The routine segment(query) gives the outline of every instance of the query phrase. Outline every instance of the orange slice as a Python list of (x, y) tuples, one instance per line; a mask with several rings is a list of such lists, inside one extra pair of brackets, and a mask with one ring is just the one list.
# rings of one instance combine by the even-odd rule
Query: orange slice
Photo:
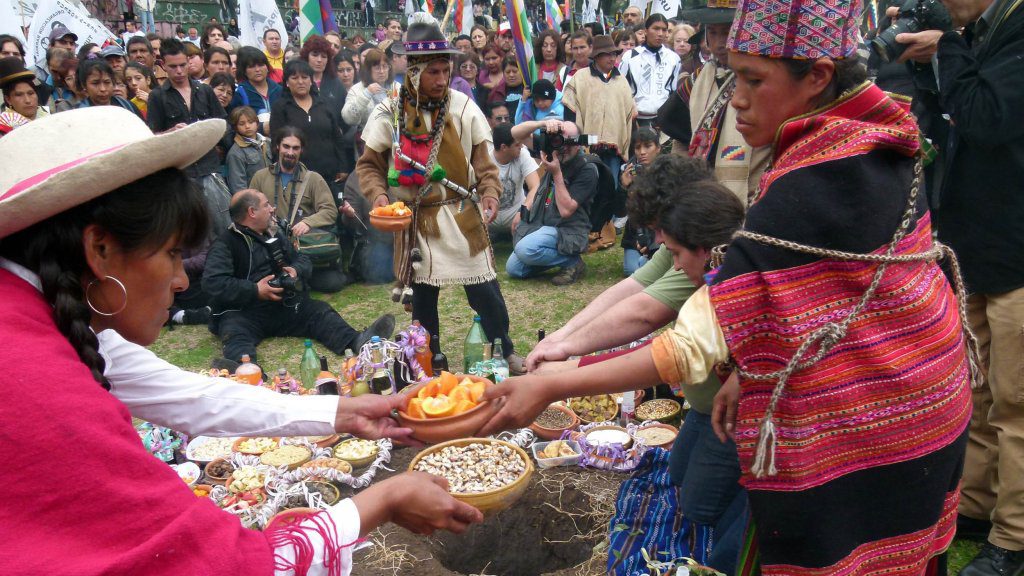
[(446, 397), (441, 397), (424, 399), (422, 402), (422, 409), (426, 416), (432, 418), (439, 418), (449, 416), (453, 414), (456, 408), (455, 404)]
[[(443, 370), (439, 378), (439, 393), (442, 394), (448, 395), (459, 383), (456, 377), (452, 374)], [(432, 394), (436, 396), (438, 394)]]
[(461, 401), (469, 401), (473, 402), (472, 393), (469, 388), (460, 384), (453, 389), (449, 396), (452, 401), (457, 403)]
[(435, 378), (422, 387), (417, 394), (418, 398), (424, 399), (437, 396), (440, 392), (440, 379)]
[(460, 400), (455, 406), (453, 414), (461, 414), (477, 406), (477, 404), (470, 400)]
[(427, 417), (422, 407), (423, 400), (420, 398), (411, 398), (407, 407), (406, 413), (413, 418), (426, 419)]
[(486, 389), (487, 383), (480, 381), (471, 381), (468, 387), (471, 394), (471, 399), (475, 402), (480, 402), (481, 398), (484, 393)]

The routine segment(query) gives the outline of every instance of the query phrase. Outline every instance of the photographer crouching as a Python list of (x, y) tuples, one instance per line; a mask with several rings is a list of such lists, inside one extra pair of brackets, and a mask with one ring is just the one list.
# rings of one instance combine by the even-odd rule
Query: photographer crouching
[(298, 253), (281, 230), (271, 230), (275, 209), (264, 194), (248, 188), (232, 195), (229, 212), (233, 223), (214, 243), (209, 252), (203, 278), (203, 288), (211, 295), (213, 312), (210, 328), (224, 343), (223, 354), (229, 365), (247, 355), (256, 363), (256, 348), (263, 339), (275, 336), (305, 337), (315, 339), (340, 356), (348, 347), (356, 351), (373, 335), (390, 338), (394, 328), (394, 318), (389, 314), (383, 315), (363, 332), (357, 331), (326, 303), (309, 297), (306, 284), (312, 273), (312, 265), (307, 257)]
[(597, 167), (588, 163), (581, 153), (584, 138), (574, 123), (555, 120), (523, 122), (524, 130), (531, 131), (541, 127), (545, 131), (540, 157), (545, 173), (538, 188), (528, 196), (520, 210), (520, 222), (514, 233), (514, 249), (506, 264), (506, 270), (512, 278), (528, 278), (556, 266), (562, 269), (551, 281), (556, 286), (570, 285), (580, 279), (585, 272), (586, 266), (580, 255), (587, 251), (590, 228), (589, 212), (592, 200), (597, 190), (599, 176)]
[(960, 498), (957, 536), (986, 541), (978, 556), (960, 572), (961, 576), (995, 576), (1019, 574), (1024, 570), (1024, 397), (1022, 385), (1024, 370), (1024, 258), (1024, 186), (1019, 175), (1024, 171), (1024, 31), (1024, 3), (1020, 0), (941, 0), (951, 18), (951, 27), (962, 27), (962, 32), (937, 30), (928, 1), (919, 0), (910, 12), (908, 2), (897, 14), (895, 41), (905, 48), (899, 58), (916, 62), (917, 100), (928, 105), (924, 115), (933, 122), (925, 132), (939, 153), (929, 183), (929, 200), (937, 236), (956, 251), (970, 296), (967, 302), (968, 321), (979, 342), (986, 381), (981, 388), (973, 391), (973, 409)]

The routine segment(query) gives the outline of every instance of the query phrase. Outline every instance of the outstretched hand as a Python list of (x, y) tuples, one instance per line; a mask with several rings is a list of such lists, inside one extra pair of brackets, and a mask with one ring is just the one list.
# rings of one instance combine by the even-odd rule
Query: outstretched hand
[(383, 396), (371, 394), (366, 394), (356, 397), (344, 397), (339, 400), (335, 424), (335, 430), (340, 433), (348, 433), (363, 439), (374, 440), (382, 438), (390, 438), (403, 443), (414, 443), (410, 437), (412, 430), (400, 426), (392, 417), (392, 411), (404, 408), (407, 398), (402, 395)]
[(528, 375), (506, 379), (499, 384), (487, 387), (482, 399), (486, 401), (494, 401), (497, 411), (479, 431), (477, 436), (486, 436), (506, 430), (528, 426), (551, 403), (541, 377)]

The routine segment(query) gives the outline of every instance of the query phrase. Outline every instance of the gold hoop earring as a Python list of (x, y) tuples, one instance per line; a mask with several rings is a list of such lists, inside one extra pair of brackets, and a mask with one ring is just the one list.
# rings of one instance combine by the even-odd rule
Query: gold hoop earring
[(101, 279), (93, 279), (87, 286), (85, 293), (85, 299), (88, 306), (93, 312), (99, 315), (107, 317), (113, 316), (120, 313), (126, 308), (128, 296), (127, 291), (122, 282), (115, 277), (111, 276), (105, 276), (102, 280), (111, 280), (119, 286), (124, 295), (124, 301), (121, 307), (115, 311), (110, 313), (102, 312), (91, 302), (89, 294), (91, 288)]

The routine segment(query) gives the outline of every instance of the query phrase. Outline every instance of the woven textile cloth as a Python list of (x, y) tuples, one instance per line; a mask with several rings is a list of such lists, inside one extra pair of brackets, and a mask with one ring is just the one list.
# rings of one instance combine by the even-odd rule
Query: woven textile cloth
[[(889, 263), (876, 292), (835, 347), (814, 365), (796, 370), (785, 385), (773, 417), (777, 427), (776, 474), (757, 478), (749, 473), (763, 420), (777, 380), (741, 379), (736, 442), (756, 522), (764, 574), (863, 574), (883, 566), (900, 574), (920, 573), (931, 557), (945, 549), (952, 531), (963, 452), (962, 436), (970, 416), (969, 366), (956, 298), (938, 263)], [(827, 107), (783, 124), (774, 146), (773, 167), (763, 175), (759, 193), (748, 212), (745, 230), (806, 245), (854, 253), (884, 253), (908, 206), (917, 148), (917, 128), (906, 103), (891, 98), (867, 82)], [(763, 375), (782, 370), (811, 332), (847, 317), (872, 282), (878, 263), (830, 259), (739, 238), (731, 244), (711, 287), (711, 299), (733, 359), (746, 374)], [(924, 252), (931, 246), (931, 226), (924, 195), (920, 193), (906, 236), (897, 244), (896, 255)]]
[(844, 58), (854, 55), (858, 44), (861, 3), (856, 0), (741, 0), (729, 35), (727, 47), (732, 51), (776, 58), (814, 59), (823, 57)]

